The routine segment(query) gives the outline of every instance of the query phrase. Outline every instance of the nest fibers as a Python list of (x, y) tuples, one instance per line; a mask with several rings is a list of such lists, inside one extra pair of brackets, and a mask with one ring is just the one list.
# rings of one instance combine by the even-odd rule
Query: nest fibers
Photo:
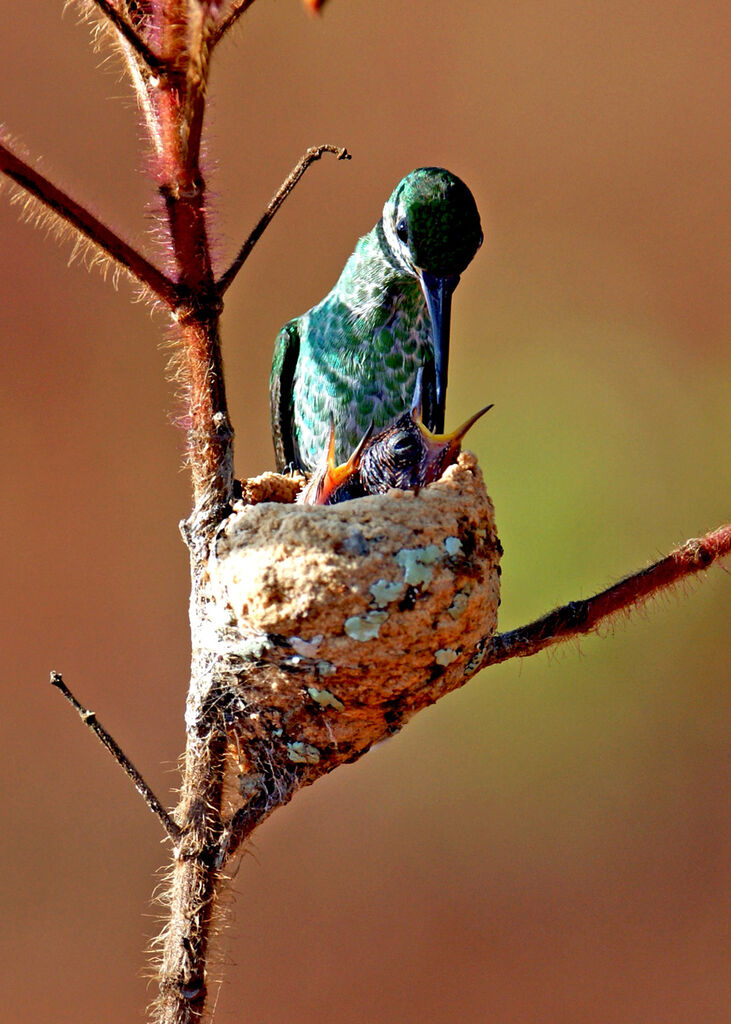
[(354, 760), (377, 741), (397, 730), (412, 714), (463, 683), (477, 670), (485, 646), (497, 623), (501, 547), (495, 531), (494, 511), (474, 455), (465, 451), (440, 479), (417, 493), (396, 490), (329, 507), (291, 505), (296, 488), (291, 479), (270, 473), (243, 483), (244, 498), (222, 526), (213, 544), (209, 567), (213, 604), (209, 620), (210, 654), (227, 662), (226, 722), (248, 783), (264, 770), (286, 774), (295, 786), (313, 780), (342, 762)]

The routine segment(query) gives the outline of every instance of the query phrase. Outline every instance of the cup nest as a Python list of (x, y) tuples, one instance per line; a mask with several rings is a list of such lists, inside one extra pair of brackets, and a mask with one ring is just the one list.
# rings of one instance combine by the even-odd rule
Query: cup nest
[(375, 742), (397, 730), (415, 712), (466, 681), (476, 669), (485, 646), (497, 623), (501, 547), (495, 530), (494, 511), (474, 455), (464, 451), (439, 480), (416, 493), (396, 490), (328, 507), (292, 505), (300, 480), (269, 473), (242, 483), (242, 498), (215, 538), (209, 565), (212, 599), (210, 644), (228, 666), (231, 698), (229, 720), (245, 773), (276, 764), (297, 774), (300, 783), (312, 780), (342, 762), (354, 760)]

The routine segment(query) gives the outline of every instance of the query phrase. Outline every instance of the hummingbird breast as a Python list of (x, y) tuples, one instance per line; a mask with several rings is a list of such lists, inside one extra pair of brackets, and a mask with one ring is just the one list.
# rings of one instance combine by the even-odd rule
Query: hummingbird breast
[(416, 290), (400, 291), (392, 302), (380, 301), (377, 318), (348, 310), (346, 316), (341, 304), (327, 311), (317, 307), (305, 316), (308, 322), (301, 327), (300, 353), (295, 374), (293, 393), (294, 432), (302, 463), (311, 470), (320, 463), (328, 445), (331, 411), (335, 422), (336, 462), (346, 461), (372, 422), (376, 431), (390, 424), (410, 408), (418, 369), (433, 359), (428, 313), (417, 284)]

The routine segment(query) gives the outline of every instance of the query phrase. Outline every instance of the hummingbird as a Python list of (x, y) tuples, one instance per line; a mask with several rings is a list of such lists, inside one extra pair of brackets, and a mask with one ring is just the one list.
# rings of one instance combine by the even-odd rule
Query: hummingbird
[(299, 503), (329, 505), (371, 494), (382, 494), (393, 488), (416, 491), (441, 477), (445, 469), (457, 459), (463, 438), (469, 430), (493, 405), (483, 407), (456, 430), (448, 434), (435, 434), (425, 426), (422, 416), (422, 368), (417, 373), (417, 381), (412, 408), (397, 418), (395, 422), (374, 436), (372, 424), (348, 460), (339, 466), (335, 464), (334, 420), (331, 416), (330, 435), (327, 455), (297, 499)]
[(415, 170), (402, 179), (384, 205), (382, 216), (373, 229), (358, 241), (335, 286), (320, 303), (285, 325), (276, 340), (270, 385), (272, 431), (278, 471), (289, 468), (316, 471), (329, 447), (328, 425), (331, 412), (334, 419), (335, 466), (353, 452), (371, 422), (378, 430), (393, 422), (410, 403), (419, 367), (424, 367), (424, 418), (429, 431), (443, 431), (449, 353), (451, 294), (483, 241), (480, 219), (473, 195), (461, 179), (443, 168), (426, 167)]

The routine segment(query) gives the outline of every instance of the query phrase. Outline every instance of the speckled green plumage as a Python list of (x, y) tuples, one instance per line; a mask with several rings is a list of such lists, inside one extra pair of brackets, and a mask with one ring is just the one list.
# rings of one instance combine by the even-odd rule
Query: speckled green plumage
[[(421, 278), (423, 271), (457, 279), (481, 242), (479, 218), (471, 193), (461, 181), (442, 169), (426, 168), (413, 172), (400, 182), (384, 208), (382, 219), (356, 246), (334, 288), (318, 305), (286, 324), (276, 341), (271, 380), (272, 427), (279, 470), (290, 464), (310, 471), (319, 463), (329, 440), (331, 410), (335, 419), (336, 460), (341, 463), (349, 456), (372, 421), (377, 429), (390, 423), (410, 407), (418, 369), (424, 367), (425, 422), (434, 421), (436, 401), (432, 326)], [(408, 245), (396, 235), (397, 227), (408, 237)]]

